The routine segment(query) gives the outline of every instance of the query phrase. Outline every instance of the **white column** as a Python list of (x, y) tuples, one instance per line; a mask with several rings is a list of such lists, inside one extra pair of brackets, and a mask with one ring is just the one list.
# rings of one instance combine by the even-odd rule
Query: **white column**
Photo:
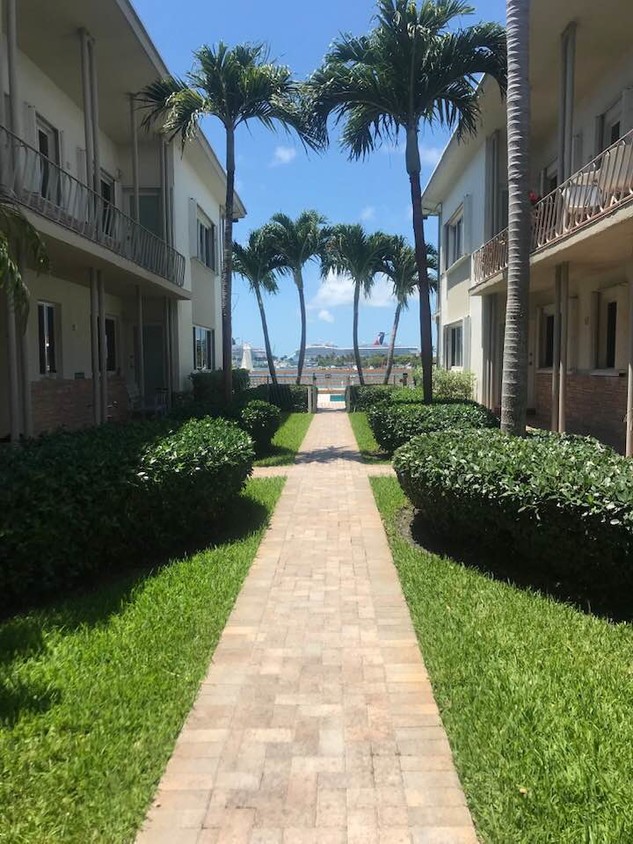
[(89, 35), (85, 29), (80, 29), (81, 68), (84, 120), (84, 131), (86, 159), (86, 184), (94, 186), (94, 143), (92, 117), (92, 98), (89, 47)]
[(573, 122), (574, 116), (575, 62), (576, 25), (572, 21), (561, 35), (560, 52), (559, 105), (559, 143), (558, 166), (558, 179), (559, 183), (568, 178), (572, 173)]
[(19, 443), (22, 426), (19, 385), (19, 364), (17, 334), (15, 306), (12, 298), (5, 294), (7, 325), (7, 350), (9, 390), (10, 437), (13, 444)]
[(569, 266), (566, 262), (560, 267), (561, 283), (561, 304), (559, 382), (558, 415), (558, 431), (563, 434), (566, 430), (566, 396), (568, 349), (568, 322), (569, 300)]
[(628, 287), (629, 302), (628, 313), (628, 374), (627, 397), (626, 422), (626, 457), (633, 457), (633, 263), (627, 267)]
[(130, 93), (130, 111), (131, 131), (132, 153), (133, 196), (133, 216), (136, 221), (140, 223), (140, 195), (139, 172), (138, 126), (134, 95)]
[(165, 144), (163, 137), (159, 137), (159, 153), (160, 175), (161, 198), (162, 210), (162, 232), (163, 238), (167, 243), (169, 234), (168, 229), (168, 198), (167, 175)]
[(101, 191), (100, 178), (101, 180), (101, 158), (100, 151), (99, 118), (98, 81), (97, 75), (95, 41), (91, 37), (88, 41), (88, 50), (90, 77), (91, 93), (91, 115), (90, 113), (92, 128), (94, 169), (93, 174), (93, 186), (96, 193), (100, 195)]
[(172, 368), (172, 331), (171, 308), (171, 302), (169, 298), (165, 296), (164, 303), (165, 327), (165, 344), (166, 372), (167, 400), (168, 404), (171, 408), (172, 400), (173, 385)]
[(141, 406), (144, 406), (145, 380), (144, 357), (144, 348), (143, 325), (144, 320), (143, 309), (143, 297), (140, 285), (137, 288), (137, 320), (138, 342), (137, 380), (137, 384), (141, 400)]
[(106, 311), (105, 304), (105, 293), (104, 284), (101, 271), (97, 271), (98, 304), (99, 318), (99, 327), (100, 369), (100, 399), (101, 421), (103, 423), (107, 422), (108, 389), (107, 372), (107, 356), (105, 322)]
[(558, 431), (559, 423), (560, 368), (560, 354), (561, 346), (560, 342), (561, 334), (561, 266), (557, 265), (555, 271), (555, 299), (554, 322), (553, 352), (552, 375), (551, 418), (551, 431)]
[(3, 35), (4, 33), (4, 5), (3, 0), (0, 0), (0, 91), (2, 95), (0, 98), (0, 125), (7, 127), (7, 118), (5, 106), (5, 99), (4, 95), (5, 89), (4, 64), (4, 57), (5, 51)]
[(18, 50), (17, 35), (17, 0), (7, 0), (7, 45), (8, 71), (10, 94), (11, 128), (15, 135), (22, 138), (22, 105), (19, 93), (17, 66), (17, 54)]
[(100, 381), (99, 348), (99, 305), (97, 281), (97, 275), (95, 270), (91, 267), (90, 272), (91, 328), (91, 356), (92, 378), (93, 412), (94, 425), (101, 424), (101, 404)]

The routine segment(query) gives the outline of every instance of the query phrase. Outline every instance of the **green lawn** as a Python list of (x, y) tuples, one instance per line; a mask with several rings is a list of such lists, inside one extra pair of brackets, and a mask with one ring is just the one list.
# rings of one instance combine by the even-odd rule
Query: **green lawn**
[(292, 464), (301, 445), (313, 418), (313, 414), (303, 413), (283, 413), (281, 425), (274, 438), (270, 452), (256, 461), (254, 465), (261, 467), (282, 466)]
[(391, 461), (388, 455), (381, 451), (380, 447), (374, 437), (368, 422), (366, 412), (353, 412), (348, 414), (357, 443), (363, 462), (376, 464), (377, 463), (390, 463)]
[(0, 842), (130, 842), (142, 819), (251, 562), (284, 483), (282, 478), (251, 480), (225, 521), (224, 539), (208, 549), (149, 572), (114, 581), (89, 594), (7, 621), (0, 626)]
[(397, 529), (406, 500), (394, 478), (374, 478), (371, 483), (388, 532), (391, 547), (468, 800), (482, 843), (504, 844), (623, 844), (633, 839), (633, 629), (588, 616), (545, 597), (494, 580), (477, 571), (414, 547)]

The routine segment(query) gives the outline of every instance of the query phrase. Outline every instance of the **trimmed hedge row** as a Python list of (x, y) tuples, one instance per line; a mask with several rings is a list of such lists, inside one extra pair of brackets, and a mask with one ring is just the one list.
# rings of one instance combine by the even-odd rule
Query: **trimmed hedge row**
[[(394, 385), (350, 385), (346, 391), (346, 407), (348, 411), (364, 411), (382, 402), (391, 402), (418, 403), (423, 402), (423, 396), (422, 389), (417, 386), (421, 381), (421, 375), (419, 370), (414, 370), (413, 377), (416, 388), (398, 387)], [(450, 371), (433, 367), (433, 400), (466, 401), (472, 400), (475, 383), (474, 373), (466, 371)]]
[(209, 418), (189, 421), (181, 425), (169, 421), (114, 424), (79, 432), (54, 434), (17, 449), (5, 449), (0, 455), (0, 610), (14, 608), (103, 571), (136, 566), (141, 558), (183, 549), (197, 533), (213, 522), (229, 499), (238, 493), (251, 471), (254, 455), (252, 439), (232, 422)]
[[(202, 371), (193, 371), (189, 377), (193, 385), (194, 400), (221, 407), (225, 405), (223, 379), (224, 375), (222, 370)], [(232, 384), (234, 396), (249, 388), (250, 380), (250, 372), (245, 369), (232, 369)]]
[(502, 557), (506, 563), (522, 565), (554, 582), (559, 580), (571, 585), (579, 594), (591, 592), (618, 597), (630, 610), (633, 582), (633, 463), (591, 438), (551, 435), (517, 438), (495, 431), (434, 432), (414, 439), (396, 452), (393, 463), (401, 486), (430, 529), (444, 537), (462, 540), (486, 549), (487, 555)]
[(246, 403), (239, 413), (237, 422), (252, 438), (258, 453), (265, 452), (270, 446), (273, 438), (281, 423), (281, 412), (278, 407), (266, 401), (254, 399)]
[(245, 390), (239, 399), (244, 400), (258, 399), (269, 402), (284, 412), (308, 412), (308, 391), (313, 388), (305, 385), (273, 384), (261, 384)]
[(463, 430), (498, 427), (499, 421), (487, 408), (474, 402), (439, 402), (428, 405), (399, 403), (388, 404), (382, 403), (368, 410), (368, 421), (375, 438), (384, 451), (391, 453), (417, 435), (444, 430)]

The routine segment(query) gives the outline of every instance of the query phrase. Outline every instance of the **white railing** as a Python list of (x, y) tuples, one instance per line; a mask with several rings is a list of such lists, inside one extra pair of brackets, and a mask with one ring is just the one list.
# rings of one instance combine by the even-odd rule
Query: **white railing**
[[(592, 161), (534, 205), (532, 223), (531, 252), (534, 253), (558, 241), (622, 206), (633, 199), (633, 130), (601, 153)], [(506, 228), (474, 253), (474, 285), (492, 278), (507, 267), (508, 257), (507, 251), (508, 233)]]
[(180, 286), (184, 284), (185, 258), (163, 240), (146, 229), (107, 200), (2, 126), (0, 126), (0, 182), (11, 197), (20, 204), (131, 261), (139, 266)]

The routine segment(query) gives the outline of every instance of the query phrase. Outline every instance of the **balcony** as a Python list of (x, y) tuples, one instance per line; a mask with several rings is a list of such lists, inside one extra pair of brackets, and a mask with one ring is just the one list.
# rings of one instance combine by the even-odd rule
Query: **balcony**
[[(616, 211), (633, 200), (633, 132), (630, 132), (542, 199), (533, 207), (531, 253), (536, 254), (602, 218)], [(507, 268), (508, 258), (508, 230), (504, 229), (473, 254), (473, 286), (488, 281)]]
[(185, 258), (163, 240), (126, 215), (111, 203), (5, 128), (0, 126), (0, 182), (12, 197), (23, 206), (105, 248), (179, 287), (184, 286)]

